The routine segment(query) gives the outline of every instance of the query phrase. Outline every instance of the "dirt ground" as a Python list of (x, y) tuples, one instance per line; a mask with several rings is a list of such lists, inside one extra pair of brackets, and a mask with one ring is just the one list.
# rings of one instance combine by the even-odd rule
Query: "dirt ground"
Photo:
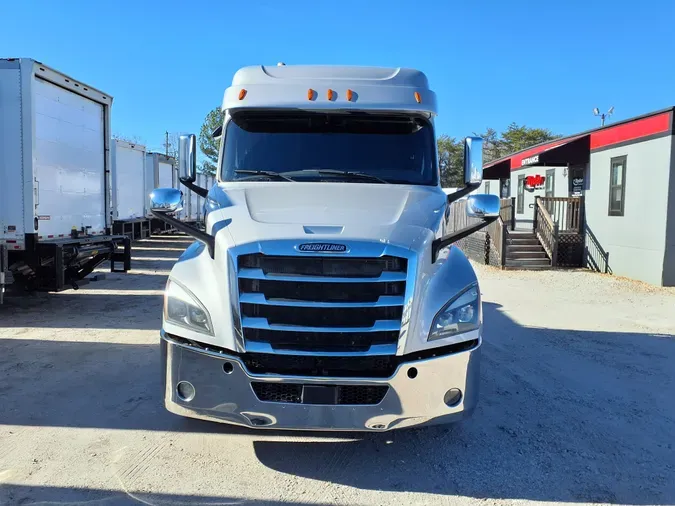
[(585, 272), (504, 272), (477, 266), (484, 302), (485, 335), (480, 404), (472, 419), (455, 426), (378, 434), (315, 434), (253, 431), (175, 417), (163, 408), (160, 381), (158, 334), (164, 282), (173, 262), (187, 245), (187, 239), (163, 237), (136, 244), (131, 274), (107, 274), (107, 278), (74, 291), (11, 299), (0, 310), (0, 504), (175, 505), (274, 504), (290, 506), (325, 504), (376, 505), (443, 504), (603, 503), (675, 505), (675, 291)]

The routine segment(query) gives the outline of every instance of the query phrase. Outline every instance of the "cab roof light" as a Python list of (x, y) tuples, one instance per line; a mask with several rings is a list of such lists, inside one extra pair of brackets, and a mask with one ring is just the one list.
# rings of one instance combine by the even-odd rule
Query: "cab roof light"
[(346, 92), (346, 98), (348, 101), (352, 101), (353, 97), (353, 91), (350, 89), (349, 88)]
[(307, 93), (307, 99), (311, 101), (314, 97), (314, 90), (310, 88)]
[(335, 95), (333, 90), (332, 89), (328, 89), (327, 93), (327, 97), (329, 101), (332, 101)]
[(238, 98), (239, 100), (243, 100), (245, 97), (247, 93), (247, 90), (245, 89), (241, 89), (239, 93)]
[(414, 91), (414, 96), (417, 103), (421, 103), (421, 97), (420, 93), (416, 91), (415, 93)]

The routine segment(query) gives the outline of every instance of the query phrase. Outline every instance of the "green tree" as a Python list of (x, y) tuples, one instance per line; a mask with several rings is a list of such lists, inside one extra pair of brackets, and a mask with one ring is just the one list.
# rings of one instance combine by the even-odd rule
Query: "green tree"
[(499, 158), (504, 155), (505, 155), (503, 143), (500, 139), (497, 131), (488, 127), (484, 133), (474, 133), (474, 135), (481, 137), (483, 140), (483, 161), (486, 163)]
[(222, 126), (223, 116), (220, 107), (216, 107), (207, 114), (200, 130), (198, 139), (200, 149), (206, 158), (201, 164), (200, 171), (214, 176), (216, 172), (216, 166), (218, 158), (220, 139), (213, 139), (212, 134), (217, 127)]
[(534, 128), (529, 128), (524, 125), (520, 126), (515, 123), (511, 123), (501, 135), (501, 143), (504, 151), (501, 156), (523, 150), (535, 145), (561, 137), (560, 135), (553, 133), (550, 129)]
[(463, 186), (463, 158), (464, 152), (463, 141), (459, 141), (454, 138), (447, 135), (442, 135), (437, 138), (439, 165), (442, 188)]

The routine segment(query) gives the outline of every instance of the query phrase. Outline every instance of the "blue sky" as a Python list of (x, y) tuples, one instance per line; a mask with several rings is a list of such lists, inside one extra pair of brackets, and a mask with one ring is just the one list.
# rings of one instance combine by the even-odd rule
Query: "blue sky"
[(250, 64), (302, 63), (345, 64), (416, 67), (426, 72), (439, 100), (438, 132), (460, 137), (490, 126), (500, 130), (513, 121), (533, 127), (545, 127), (564, 134), (592, 128), (599, 123), (591, 109), (615, 107), (614, 121), (675, 105), (675, 1), (575, 0), (556, 2), (483, 0), (479, 2), (373, 0), (243, 0), (197, 1), (149, 0), (98, 2), (38, 0), (6, 1), (3, 6), (0, 34), (0, 57), (31, 57), (113, 95), (113, 132), (141, 138), (151, 149), (161, 149), (164, 132), (197, 132), (206, 113), (219, 103), (237, 68)]

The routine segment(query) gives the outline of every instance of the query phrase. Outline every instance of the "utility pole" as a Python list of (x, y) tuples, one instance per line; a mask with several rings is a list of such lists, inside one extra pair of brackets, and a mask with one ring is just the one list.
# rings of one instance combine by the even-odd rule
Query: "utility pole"
[(165, 153), (168, 158), (169, 152), (169, 132), (167, 131), (165, 131)]

